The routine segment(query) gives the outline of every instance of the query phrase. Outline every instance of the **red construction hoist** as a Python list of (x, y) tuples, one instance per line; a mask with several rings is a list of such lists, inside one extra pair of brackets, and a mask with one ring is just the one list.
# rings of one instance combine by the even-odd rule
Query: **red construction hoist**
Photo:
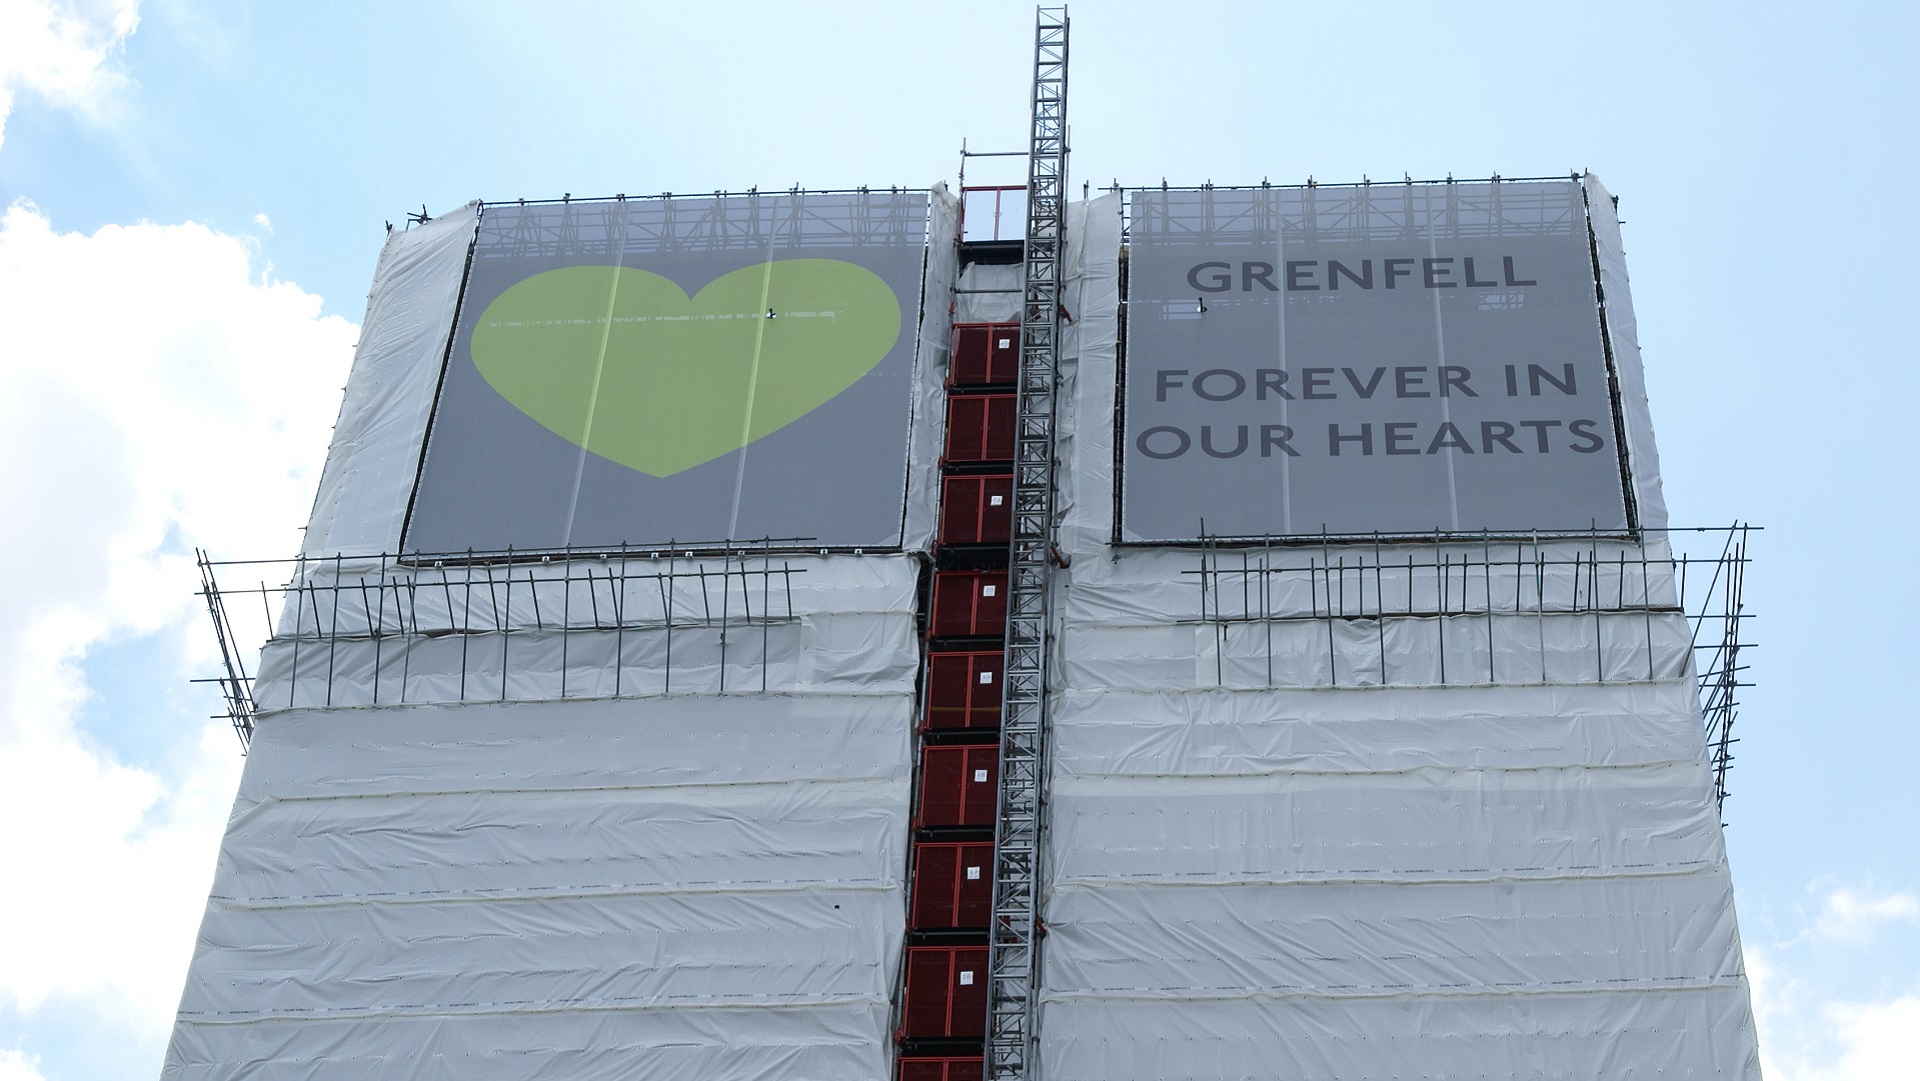
[[(956, 325), (947, 391), (945, 448), (919, 732), (922, 742), (915, 797), (908, 934), (899, 1027), (899, 1081), (978, 1081), (984, 1074), (994, 842), (1000, 787), (998, 763), (1012, 523), (1019, 325), (1012, 322)], [(1018, 258), (1012, 247), (991, 242), (962, 248), (965, 261)]]
[[(922, 745), (915, 797), (908, 936), (897, 1042), (900, 1081), (1009, 1081), (1030, 1076), (1039, 924), (1036, 911), (1044, 763), (1048, 580), (1059, 554), (1054, 542), (1054, 401), (1060, 328), (1066, 156), (1065, 105), (1068, 27), (1065, 7), (1038, 10), (1023, 241), (1004, 242), (997, 217), (988, 238), (972, 241), (964, 220), (969, 191), (962, 178), (962, 262), (1020, 264), (1020, 322), (956, 324), (947, 387), (946, 436), (920, 727)], [(1003, 207), (1006, 189), (995, 188), (992, 206)]]
[[(984, 1074), (984, 1043), (989, 995), (988, 966), (994, 875), (994, 835), (1000, 794), (999, 747), (1013, 515), (1021, 324), (1010, 322), (956, 324), (946, 390), (946, 427), (919, 734), (922, 742), (915, 797), (908, 936), (899, 1027), (900, 1081), (978, 1081)], [(1021, 245), (992, 234), (960, 248), (963, 263), (1018, 263)]]

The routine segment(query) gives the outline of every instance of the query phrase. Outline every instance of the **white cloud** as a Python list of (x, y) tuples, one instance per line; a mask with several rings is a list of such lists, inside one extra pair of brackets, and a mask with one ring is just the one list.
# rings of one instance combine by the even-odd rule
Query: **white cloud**
[(1915, 1063), (1920, 1061), (1920, 986), (1869, 1001), (1857, 998), (1858, 988), (1835, 995), (1831, 987), (1817, 986), (1811, 975), (1835, 951), (1870, 945), (1891, 922), (1920, 919), (1920, 906), (1910, 892), (1871, 896), (1840, 886), (1826, 892), (1809, 930), (1787, 941), (1770, 946), (1747, 946), (1745, 953), (1765, 1077), (1770, 1081), (1907, 1081), (1916, 1075)]
[(1910, 1079), (1920, 1070), (1920, 996), (1906, 996), (1887, 1003), (1838, 1003), (1828, 1006), (1825, 1012), (1846, 1049), (1835, 1069), (1821, 1076), (1859, 1081)]
[(18, 1051), (0, 1049), (0, 1081), (44, 1081), (38, 1070), (37, 1059)]
[[(29, 1014), (51, 998), (91, 1005), (144, 1041), (163, 1039), (177, 1001), (241, 760), (225, 724), (189, 722), (161, 705), (169, 688), (156, 688), (150, 714), (105, 719), (148, 740), (163, 726), (175, 728), (174, 744), (198, 743), (175, 776), (122, 762), (75, 721), (90, 693), (80, 664), (100, 644), (149, 634), (187, 675), (211, 672), (211, 637), (197, 603), (190, 547), (203, 544), (226, 554), (279, 555), (296, 550), (357, 330), (343, 319), (321, 316), (321, 299), (257, 272), (250, 242), (196, 225), (106, 227), (91, 235), (57, 233), (34, 207), (17, 204), (0, 217), (0, 521), (0, 704), (0, 860), (9, 886), (0, 892), (0, 1006)], [(0, 1081), (32, 1076), (29, 1059), (0, 1052)]]
[(1818, 938), (1861, 945), (1870, 940), (1882, 924), (1898, 921), (1920, 921), (1920, 899), (1910, 893), (1900, 892), (1881, 897), (1870, 897), (1843, 887), (1832, 889), (1822, 900), (1820, 913), (1811, 931)]
[(95, 106), (125, 79), (110, 62), (137, 26), (139, 0), (0, 0), (0, 142), (17, 93), (32, 92), (64, 106), (88, 109)]
[(1762, 985), (1755, 980), (1754, 993), (1764, 1076), (1770, 1081), (1911, 1081), (1920, 1062), (1920, 996), (1912, 994), (1878, 1002), (1832, 1001), (1818, 1004), (1809, 1000), (1803, 989), (1776, 987), (1763, 994)]

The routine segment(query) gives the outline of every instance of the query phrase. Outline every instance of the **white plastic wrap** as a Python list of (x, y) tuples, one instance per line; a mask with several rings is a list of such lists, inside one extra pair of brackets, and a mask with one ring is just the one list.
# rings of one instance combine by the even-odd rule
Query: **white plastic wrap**
[(1210, 690), (1183, 693), (1068, 690), (1054, 698), (1052, 756), (1056, 776), (1227, 776), (1408, 770), (1428, 766), (1508, 770), (1560, 766), (1620, 766), (1694, 762), (1699, 756), (1700, 735), (1691, 685), (1678, 681), (1510, 688), (1494, 696), (1479, 687), (1390, 687), (1332, 693), (1310, 689)]
[(944, 448), (944, 421), (945, 383), (951, 356), (960, 201), (942, 184), (935, 184), (929, 195), (928, 249), (926, 258), (914, 384), (914, 411), (902, 547), (908, 550), (928, 550), (935, 538), (940, 459)]
[[(890, 1010), (882, 1003), (858, 1002), (801, 1007), (639, 1007), (581, 1010), (397, 1015), (362, 1021), (329, 1022), (300, 1017), (268, 1017), (228, 1023), (200, 1022), (176, 1027), (165, 1077), (196, 1081), (244, 1077), (251, 1081), (394, 1081), (492, 1081), (563, 1078), (569, 1081), (683, 1081), (687, 1078), (736, 1079), (780, 1077), (804, 1081), (886, 1077), (888, 1059), (874, 1037), (889, 1024)], [(247, 1056), (240, 1062), (226, 1058), (238, 1050)]]
[(442, 365), (459, 300), (479, 212), (477, 201), (412, 229), (391, 233), (378, 260), (362, 331), (302, 550), (307, 556), (397, 552)]
[(316, 560), (297, 567), (274, 629), (277, 637), (357, 635), (371, 628), (394, 634), (403, 626), (431, 633), (484, 628), (603, 627), (617, 618), (630, 623), (723, 619), (776, 609), (785, 614), (912, 611), (917, 584), (909, 555), (872, 556), (850, 560), (806, 555), (750, 553), (725, 559), (695, 558), (664, 551), (614, 558), (462, 565), (418, 565), (374, 558)]
[(770, 898), (735, 890), (708, 895), (564, 896), (516, 900), (420, 900), (405, 904), (290, 904), (228, 909), (201, 931), (202, 948), (218, 954), (221, 964), (201, 966), (182, 1019), (236, 1020), (294, 1014), (339, 1020), (373, 1016), (491, 1013), (514, 1009), (602, 1009), (636, 1005), (794, 1005), (886, 1001), (898, 934), (887, 908), (899, 905), (898, 894), (881, 890), (796, 892)]
[(1604, 297), (1603, 316), (1619, 391), (1620, 405), (1632, 474), (1632, 487), (1640, 522), (1645, 528), (1664, 529), (1669, 525), (1638, 336), (1637, 323), (1632, 306), (1619, 223), (1613, 200), (1598, 178), (1588, 173), (1583, 179), (1589, 204), (1589, 219), (1593, 228), (1596, 264)]
[[(1738, 978), (1740, 968), (1733, 935), (1730, 885), (1721, 875), (1690, 874), (1531, 881), (1523, 890), (1501, 881), (1446, 882), (1385, 888), (1365, 882), (1299, 884), (1281, 888), (1252, 885), (1215, 889), (1151, 886), (1122, 889), (1058, 888), (1050, 901), (1048, 990), (1053, 999), (1113, 993), (1176, 999), (1236, 998), (1303, 994), (1354, 997), (1396, 993), (1412, 986), (1435, 991), (1551, 987), (1560, 990), (1613, 990)], [(1597, 941), (1609, 944), (1603, 953), (1591, 951)]]
[(998, 322), (1019, 322), (1022, 301), (1022, 267), (1018, 262), (1011, 264), (970, 264), (958, 275), (957, 284), (958, 292), (954, 295), (955, 321), (963, 323)]
[(1404, 772), (1308, 774), (1227, 778), (1055, 779), (1052, 806), (1054, 880), (1058, 883), (1096, 880), (1235, 883), (1333, 879), (1424, 880), (1583, 876), (1695, 869), (1723, 861), (1718, 816), (1700, 764), (1626, 768), (1567, 768), (1519, 771), (1419, 769)]
[(772, 556), (730, 560), (653, 558), (478, 566), (411, 566), (379, 561), (317, 561), (302, 567), (278, 621), (278, 637), (264, 647), (253, 693), (259, 709), (758, 692), (911, 694), (917, 677), (919, 648), (913, 621), (918, 567), (911, 555), (859, 557)]
[(918, 673), (918, 642), (911, 614), (860, 613), (841, 616), (817, 614), (769, 626), (705, 626), (562, 632), (558, 630), (354, 640), (277, 641), (264, 651), (253, 694), (260, 710), (332, 706), (514, 701), (631, 696), (757, 693), (761, 692), (911, 695)]
[(1138, 690), (1210, 687), (1368, 687), (1386, 684), (1415, 685), (1521, 683), (1552, 684), (1677, 678), (1682, 672), (1690, 629), (1684, 618), (1666, 615), (1651, 619), (1640, 613), (1604, 613), (1597, 616), (1474, 615), (1229, 624), (1225, 629), (1200, 623), (1133, 627), (1067, 626), (1057, 647), (1067, 686)]
[[(891, 1012), (903, 941), (918, 646), (913, 632), (916, 561), (892, 555), (808, 558), (787, 624), (675, 627), (672, 690), (665, 689), (664, 628), (532, 630), (496, 613), (519, 631), (300, 643), (306, 654), (295, 682), (290, 641), (269, 652), (262, 693), (294, 692), (295, 708), (263, 702), (167, 1059), (167, 1078), (552, 1077), (889, 1078)], [(379, 669), (388, 695), (404, 687), (429, 704), (368, 707)], [(736, 684), (714, 694), (722, 631)], [(615, 699), (608, 683), (616, 669), (631, 680)], [(764, 642), (778, 643), (774, 664), (760, 664)], [(571, 698), (556, 693), (564, 663)]]
[[(1074, 319), (1063, 335), (1059, 394), (1067, 421), (1056, 425), (1058, 469), (1056, 503), (1062, 552), (1105, 562), (1113, 533), (1114, 489), (1112, 424), (1116, 416), (1118, 328), (1120, 324), (1120, 261), (1122, 195), (1112, 194), (1069, 205), (1063, 302)], [(1056, 596), (1054, 604), (1071, 603), (1072, 593)], [(1182, 584), (1178, 576), (1168, 584)], [(1082, 563), (1082, 574), (1092, 568)]]
[(1666, 989), (1556, 993), (1513, 990), (1367, 997), (1267, 996), (1185, 1002), (1137, 998), (1053, 1000), (1043, 1007), (1039, 1025), (1043, 1075), (1049, 1081), (1102, 1081), (1286, 1077), (1359, 1079), (1430, 1078), (1622, 1078), (1633, 1077), (1760, 1078), (1746, 987), (1730, 982)]
[(778, 694), (652, 699), (466, 705), (368, 710), (290, 710), (261, 718), (238, 797), (242, 804), (353, 796), (379, 796), (470, 791), (479, 777), (487, 790), (584, 790), (890, 779), (898, 777), (911, 740), (900, 722), (905, 696), (802, 696)]

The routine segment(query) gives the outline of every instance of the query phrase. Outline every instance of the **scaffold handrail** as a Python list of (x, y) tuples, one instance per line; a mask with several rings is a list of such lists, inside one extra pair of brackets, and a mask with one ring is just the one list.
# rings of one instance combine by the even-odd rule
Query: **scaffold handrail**
[[(201, 595), (213, 622), (223, 674), (204, 681), (220, 684), (226, 713), (246, 747), (258, 711), (305, 705), (403, 705), (429, 702), (407, 688), (413, 653), (434, 643), (458, 642), (458, 695), (452, 701), (532, 700), (509, 690), (501, 663), (491, 690), (469, 682), (481, 665), (483, 650), (503, 659), (516, 642), (557, 638), (562, 652), (557, 699), (607, 696), (609, 689), (571, 685), (565, 660), (571, 640), (610, 639), (614, 657), (624, 656), (627, 643), (656, 638), (665, 655), (660, 688), (623, 686), (624, 665), (613, 665), (612, 697), (676, 692), (675, 635), (718, 642), (718, 685), (698, 683), (683, 693), (764, 693), (768, 687), (771, 635), (798, 625), (793, 584), (808, 568), (768, 545), (704, 559), (685, 550), (635, 551), (621, 559), (601, 551), (529, 558), (510, 551), (444, 561), (403, 560), (392, 555), (217, 561), (198, 551)], [(282, 663), (265, 696), (243, 658), (256, 646)], [(277, 577), (282, 584), (221, 585), (216, 571), (241, 569)], [(340, 672), (342, 652), (355, 650), (371, 671)], [(399, 678), (383, 678), (389, 661), (398, 661)], [(295, 692), (310, 686), (316, 701), (302, 701)], [(745, 630), (749, 638), (732, 640), (729, 633)]]
[[(1198, 567), (1181, 572), (1198, 583), (1193, 611), (1176, 622), (1212, 626), (1214, 685), (1244, 689), (1290, 686), (1428, 686), (1654, 682), (1688, 677), (1694, 682), (1717, 804), (1724, 805), (1741, 690), (1754, 685), (1740, 652), (1757, 648), (1744, 592), (1750, 540), (1759, 527), (1738, 521), (1730, 526), (1648, 529), (1635, 538), (1563, 532), (1528, 537), (1434, 533), (1420, 546), (1411, 535), (1378, 536), (1370, 546), (1350, 538), (1309, 547), (1292, 538), (1222, 544), (1204, 534), (1197, 546)], [(1499, 634), (1495, 628), (1515, 620), (1545, 627), (1555, 621), (1590, 620), (1590, 659), (1578, 673), (1567, 671), (1568, 655), (1550, 665), (1544, 634), (1530, 653), (1527, 635)], [(1437, 638), (1438, 669), (1387, 644), (1409, 620), (1429, 625)], [(1276, 636), (1310, 623), (1326, 624), (1305, 670), (1298, 634), (1276, 646)], [(1449, 641), (1462, 634), (1473, 640), (1449, 666)], [(1688, 539), (1714, 545), (1701, 553), (1679, 550)], [(1227, 657), (1230, 640), (1239, 644), (1231, 674)], [(1275, 669), (1279, 653), (1295, 664), (1285, 672)]]

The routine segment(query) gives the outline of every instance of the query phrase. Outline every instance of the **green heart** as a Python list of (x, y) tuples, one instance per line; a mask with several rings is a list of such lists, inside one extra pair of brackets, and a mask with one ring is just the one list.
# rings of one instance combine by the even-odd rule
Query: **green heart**
[(474, 366), (497, 392), (541, 425), (593, 453), (655, 477), (665, 477), (725, 455), (797, 420), (842, 392), (886, 357), (901, 332), (901, 307), (887, 284), (865, 267), (830, 259), (790, 259), (746, 267), (715, 279), (691, 299), (672, 281), (644, 270), (598, 266), (567, 267), (536, 274), (508, 288), (485, 309), (471, 333)]

